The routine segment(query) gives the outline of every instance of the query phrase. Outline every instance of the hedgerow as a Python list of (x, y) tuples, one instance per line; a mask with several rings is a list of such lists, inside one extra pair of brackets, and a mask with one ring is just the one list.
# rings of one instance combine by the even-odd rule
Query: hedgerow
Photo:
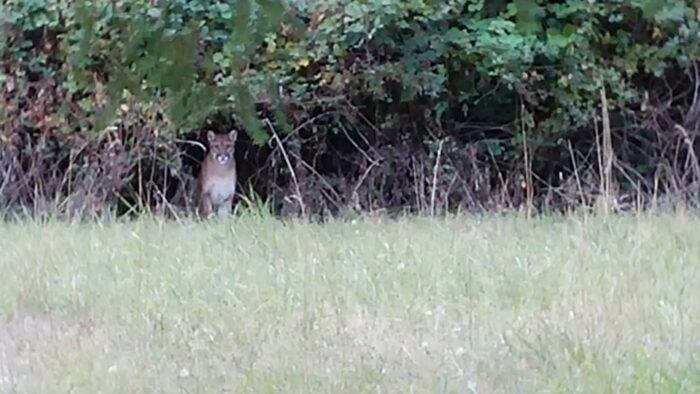
[(83, 1), (3, 0), (0, 19), (5, 38), (0, 44), (2, 95), (2, 204), (40, 208), (57, 201), (83, 213), (103, 207), (186, 207), (202, 152), (192, 141), (201, 141), (205, 128), (223, 131), (238, 126), (248, 134), (238, 151), (242, 190), (270, 200), (277, 211), (335, 212), (349, 208), (364, 210), (407, 208), (426, 210), (484, 207), (498, 208), (527, 203), (545, 208), (592, 201), (602, 194), (652, 196), (666, 193), (694, 197), (700, 176), (694, 139), (700, 125), (698, 62), (700, 58), (700, 6), (681, 0), (445, 0), (301, 0)]

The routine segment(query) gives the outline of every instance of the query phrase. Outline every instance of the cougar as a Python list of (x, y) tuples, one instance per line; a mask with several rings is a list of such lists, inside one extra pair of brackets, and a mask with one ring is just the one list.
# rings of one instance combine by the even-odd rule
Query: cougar
[(238, 135), (237, 130), (233, 129), (228, 134), (215, 134), (212, 130), (207, 131), (208, 151), (201, 168), (197, 183), (199, 215), (208, 219), (215, 212), (218, 216), (230, 214), (233, 200), (236, 190), (237, 174), (234, 156), (236, 139)]

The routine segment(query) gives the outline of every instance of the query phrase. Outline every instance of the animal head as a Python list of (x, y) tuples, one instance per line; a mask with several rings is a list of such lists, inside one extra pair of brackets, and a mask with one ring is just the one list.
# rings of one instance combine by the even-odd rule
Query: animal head
[(234, 160), (235, 145), (237, 138), (237, 130), (233, 129), (228, 134), (217, 134), (210, 130), (207, 133), (207, 137), (209, 144), (209, 153), (216, 162), (221, 165), (227, 165)]

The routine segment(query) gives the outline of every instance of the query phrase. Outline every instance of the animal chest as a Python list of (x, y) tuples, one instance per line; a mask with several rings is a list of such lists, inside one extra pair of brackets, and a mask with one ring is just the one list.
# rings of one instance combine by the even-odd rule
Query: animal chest
[(217, 205), (221, 204), (228, 199), (229, 199), (234, 195), (236, 183), (235, 176), (221, 177), (223, 176), (217, 176), (209, 179), (207, 183), (206, 191), (212, 204)]

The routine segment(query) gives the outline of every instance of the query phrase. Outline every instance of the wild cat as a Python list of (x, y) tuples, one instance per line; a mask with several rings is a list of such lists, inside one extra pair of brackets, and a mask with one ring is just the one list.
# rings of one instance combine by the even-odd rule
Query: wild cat
[(217, 134), (210, 130), (206, 133), (209, 146), (208, 152), (202, 165), (197, 184), (198, 192), (198, 204), (200, 217), (209, 218), (214, 212), (218, 216), (230, 214), (233, 200), (236, 190), (237, 174), (234, 156), (236, 139), (238, 135), (237, 130), (233, 129), (228, 134)]

